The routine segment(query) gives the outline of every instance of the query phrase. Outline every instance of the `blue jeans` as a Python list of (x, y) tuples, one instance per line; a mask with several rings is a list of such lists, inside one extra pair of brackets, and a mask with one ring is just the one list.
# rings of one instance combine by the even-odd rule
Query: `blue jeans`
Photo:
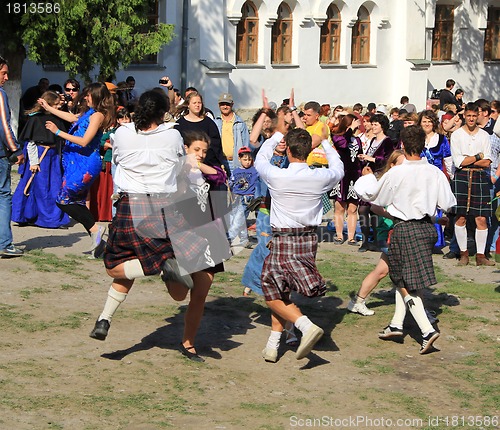
[(267, 245), (272, 238), (272, 229), (270, 223), (270, 216), (260, 211), (259, 211), (257, 216), (256, 229), (257, 238), (258, 242), (251, 254), (243, 272), (242, 285), (251, 289), (256, 293), (260, 295), (263, 295), (261, 284), (261, 277), (264, 261), (270, 252)]
[(228, 236), (231, 241), (239, 236), (242, 242), (248, 242), (248, 234), (247, 230), (246, 221), (248, 215), (248, 211), (247, 207), (250, 202), (253, 198), (253, 194), (252, 196), (237, 196), (232, 208), (230, 216), (230, 226), (228, 232)]
[(13, 239), (11, 227), (12, 202), (11, 183), (11, 166), (7, 157), (2, 157), (0, 160), (0, 250), (4, 249), (12, 243)]

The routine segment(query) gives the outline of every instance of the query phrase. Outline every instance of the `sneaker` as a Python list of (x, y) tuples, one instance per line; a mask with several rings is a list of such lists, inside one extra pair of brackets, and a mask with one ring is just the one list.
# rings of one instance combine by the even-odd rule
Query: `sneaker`
[(104, 341), (107, 337), (110, 326), (110, 322), (105, 319), (101, 319), (103, 320), (97, 320), (94, 327), (89, 336), (94, 339)]
[(277, 362), (278, 354), (278, 350), (265, 347), (262, 352), (262, 356), (266, 362), (270, 362), (274, 363)]
[(347, 309), (351, 312), (360, 314), (364, 316), (369, 316), (374, 315), (375, 312), (372, 310), (367, 308), (365, 301), (360, 302), (356, 302), (353, 298), (347, 306)]
[(436, 331), (434, 331), (422, 338), (422, 344), (420, 350), (420, 354), (425, 354), (429, 352), (434, 342), (440, 335), (440, 333)]
[(303, 358), (310, 353), (315, 344), (317, 343), (324, 333), (323, 329), (314, 324), (312, 324), (308, 331), (303, 335), (299, 346), (296, 352), (296, 359), (299, 360)]
[(403, 336), (403, 330), (389, 325), (385, 327), (383, 331), (378, 333), (378, 337), (381, 339), (389, 339), (398, 338)]
[(163, 263), (162, 270), (161, 278), (165, 283), (170, 282), (174, 282), (182, 284), (188, 289), (192, 289), (194, 284), (192, 279), (191, 274), (181, 275), (179, 266), (176, 259), (168, 259)]
[(104, 235), (106, 231), (106, 227), (104, 227), (98, 226), (98, 230), (95, 232), (91, 233), (91, 241), (92, 239), (91, 247), (89, 251), (92, 252), (97, 248), (98, 248), (101, 243), (103, 236)]
[(4, 249), (0, 250), (0, 256), (5, 257), (13, 257), (22, 256), (24, 253), (24, 251), (12, 244), (10, 244)]

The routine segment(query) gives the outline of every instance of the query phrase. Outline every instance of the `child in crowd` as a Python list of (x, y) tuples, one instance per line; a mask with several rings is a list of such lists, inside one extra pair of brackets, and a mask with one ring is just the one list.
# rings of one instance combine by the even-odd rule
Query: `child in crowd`
[(408, 309), (422, 332), (421, 355), (430, 352), (433, 344), (440, 334), (433, 327), (426, 314), (422, 301), (417, 292), (436, 283), (432, 257), (432, 252), (437, 236), (432, 220), (437, 208), (447, 211), (457, 204), (445, 174), (420, 156), (425, 146), (425, 133), (419, 126), (410, 126), (402, 130), (401, 137), (406, 158), (401, 165), (393, 167), (378, 181), (368, 165), (363, 171), (364, 175), (355, 183), (355, 190), (362, 199), (385, 208), (395, 221), (388, 251), (388, 263), (390, 276), (397, 289), (395, 313), (389, 325), (379, 334), (379, 338), (386, 340), (400, 340), (404, 337), (403, 322)]
[[(24, 151), (26, 162), (19, 167), (19, 172), (21, 176), (19, 184), (13, 196), (12, 205), (12, 221), (22, 224), (31, 223), (37, 226), (47, 228), (58, 228), (69, 223), (69, 217), (56, 204), (56, 198), (59, 192), (62, 181), (61, 159), (60, 154), (62, 139), (48, 131), (45, 127), (46, 121), (53, 121), (62, 131), (66, 129), (64, 121), (49, 113), (37, 103), (31, 110), (26, 111), (27, 121), (19, 137), (20, 141), (24, 142)], [(47, 91), (40, 97), (51, 107), (58, 108), (62, 104), (59, 95), (52, 91)]]
[(238, 156), (241, 167), (234, 169), (229, 182), (229, 186), (235, 200), (230, 219), (230, 227), (228, 231), (228, 235), (231, 245), (245, 247), (248, 243), (248, 234), (246, 225), (246, 221), (249, 211), (247, 207), (250, 202), (254, 199), (255, 195), (260, 195), (258, 188), (259, 180), (259, 175), (253, 164), (252, 152), (249, 147), (245, 146), (238, 150)]

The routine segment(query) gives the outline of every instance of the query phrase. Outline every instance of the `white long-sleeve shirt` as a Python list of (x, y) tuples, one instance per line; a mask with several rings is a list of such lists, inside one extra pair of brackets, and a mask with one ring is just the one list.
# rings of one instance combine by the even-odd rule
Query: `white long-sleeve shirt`
[(406, 221), (422, 219), (426, 216), (435, 216), (437, 207), (446, 212), (457, 203), (445, 174), (437, 167), (428, 163), (427, 158), (416, 161), (404, 160), (402, 164), (392, 168), (377, 181), (376, 177), (372, 174), (364, 175), (355, 182), (355, 190), (361, 199), (379, 206), (385, 207), (392, 216)]
[(471, 136), (461, 128), (460, 128), (452, 133), (450, 145), (453, 162), (457, 170), (458, 169), (462, 169), (461, 165), (466, 156), (473, 156), (481, 152), (483, 153), (485, 159), (492, 160), (490, 135), (486, 131), (479, 129), (475, 135)]
[(322, 221), (322, 203), (321, 198), (322, 194), (332, 189), (344, 176), (344, 166), (338, 154), (326, 139), (322, 142), (329, 164), (328, 168), (310, 169), (306, 162), (291, 162), (288, 168), (284, 169), (274, 166), (270, 162), (274, 149), (283, 137), (281, 133), (277, 132), (263, 144), (256, 158), (255, 166), (261, 177), (268, 186), (272, 201), (270, 215), (270, 222), (273, 227), (280, 228), (299, 228), (319, 225)]
[(178, 131), (172, 128), (174, 124), (162, 124), (153, 130), (144, 132), (142, 131), (136, 132), (134, 122), (119, 127), (115, 133), (113, 145), (113, 161), (117, 166), (114, 177), (114, 181), (119, 191), (144, 194), (149, 193), (172, 193), (177, 191), (177, 176), (182, 167), (185, 153), (182, 137)]

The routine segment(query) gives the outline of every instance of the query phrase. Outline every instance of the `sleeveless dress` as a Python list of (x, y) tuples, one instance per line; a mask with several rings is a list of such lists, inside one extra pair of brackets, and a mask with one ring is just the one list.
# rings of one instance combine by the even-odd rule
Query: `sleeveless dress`
[[(56, 200), (59, 203), (64, 205), (71, 204), (78, 204), (85, 205), (87, 194), (94, 180), (99, 176), (101, 169), (101, 161), (99, 152), (100, 142), (102, 136), (102, 132), (98, 131), (89, 144), (84, 147), (73, 143), (66, 140), (62, 153), (63, 180), (62, 185)], [(89, 125), (90, 117), (96, 111), (91, 108), (81, 116), (78, 119), (70, 128), (69, 133), (74, 136), (83, 137)]]

